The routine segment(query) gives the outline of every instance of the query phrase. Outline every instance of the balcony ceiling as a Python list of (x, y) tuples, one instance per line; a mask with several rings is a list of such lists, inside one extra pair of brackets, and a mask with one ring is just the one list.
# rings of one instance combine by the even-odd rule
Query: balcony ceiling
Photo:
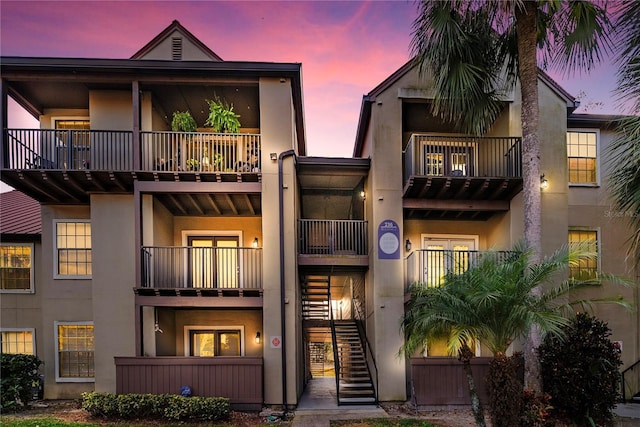
[(156, 198), (175, 216), (261, 216), (261, 193), (256, 193), (157, 193)]

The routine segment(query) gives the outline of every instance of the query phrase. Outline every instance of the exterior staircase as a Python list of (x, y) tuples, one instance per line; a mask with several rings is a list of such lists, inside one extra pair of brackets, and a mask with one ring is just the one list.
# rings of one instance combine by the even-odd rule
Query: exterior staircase
[(370, 371), (368, 367), (365, 353), (356, 322), (352, 320), (341, 320), (332, 322), (334, 336), (335, 354), (336, 372), (339, 377), (336, 382), (337, 386), (338, 405), (352, 405), (377, 404), (377, 398)]
[(329, 292), (329, 279), (328, 278), (307, 278), (302, 284), (302, 318), (305, 320), (329, 320), (329, 303), (330, 299)]

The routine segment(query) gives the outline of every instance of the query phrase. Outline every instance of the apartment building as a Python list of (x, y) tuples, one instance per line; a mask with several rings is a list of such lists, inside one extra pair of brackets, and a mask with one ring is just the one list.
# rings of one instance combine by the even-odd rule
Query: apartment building
[[(414, 363), (397, 356), (402, 340), (400, 325), (408, 283), (418, 280), (435, 284), (454, 258), (459, 266), (483, 249), (507, 250), (521, 237), (523, 224), (519, 100), (515, 91), (489, 134), (481, 138), (462, 137), (455, 129), (425, 115), (430, 91), (409, 62), (364, 97), (353, 158), (308, 157), (306, 152), (300, 64), (224, 61), (176, 20), (129, 59), (1, 58), (2, 180), (41, 203), (41, 242), (33, 248), (34, 284), (22, 296), (2, 287), (2, 332), (28, 328), (35, 336), (37, 355), (44, 360), (45, 398), (77, 397), (82, 391), (176, 393), (187, 384), (195, 395), (230, 397), (233, 407), (255, 409), (268, 405), (295, 407), (310, 379), (334, 376), (339, 404), (374, 404), (378, 401), (405, 401), (415, 382)], [(541, 113), (544, 173), (549, 186), (543, 191), (543, 249), (548, 252), (571, 240), (595, 241), (602, 256), (594, 268), (630, 274), (624, 262), (624, 220), (609, 212), (601, 156), (612, 137), (606, 117), (573, 115), (574, 99), (541, 73)], [(625, 365), (638, 360), (638, 318), (609, 307), (598, 313), (613, 326), (614, 338), (623, 342)], [(233, 106), (241, 125), (235, 133), (222, 133), (205, 125), (213, 98)], [(40, 129), (7, 129), (7, 97), (11, 97), (40, 121)], [(189, 111), (197, 124), (195, 131), (172, 130), (172, 113)], [(445, 361), (434, 347), (423, 360)], [(629, 290), (627, 298), (637, 301), (637, 293)], [(14, 310), (5, 316), (5, 301)], [(32, 316), (20, 314), (28, 307)]]

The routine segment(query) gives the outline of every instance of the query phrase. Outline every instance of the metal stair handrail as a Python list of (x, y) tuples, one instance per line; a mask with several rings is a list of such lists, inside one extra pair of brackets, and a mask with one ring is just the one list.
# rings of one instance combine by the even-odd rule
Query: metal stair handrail
[(340, 404), (340, 390), (339, 386), (340, 382), (340, 363), (338, 354), (338, 350), (336, 334), (335, 329), (335, 324), (333, 312), (333, 308), (331, 303), (330, 292), (329, 288), (328, 293), (330, 326), (331, 332), (333, 353), (334, 355), (334, 368), (335, 374), (336, 392), (336, 396), (338, 407)]
[[(358, 304), (354, 304), (355, 298), (354, 298), (351, 305), (355, 310), (357, 312), (356, 325), (362, 341), (363, 338), (366, 345), (365, 347), (369, 354), (371, 358), (373, 365), (375, 373), (375, 390), (374, 388), (375, 396), (375, 402), (378, 406), (378, 370), (375, 358), (370, 344), (366, 335), (366, 333), (361, 323), (363, 321), (357, 319), (365, 319), (363, 314), (358, 307)], [(369, 358), (365, 357), (365, 361), (367, 362), (367, 368), (370, 372), (368, 359)]]
[(622, 397), (622, 401), (624, 402), (628, 401), (626, 399), (625, 374), (633, 369), (637, 366), (640, 365), (640, 359), (635, 362), (626, 368), (622, 371), (621, 372), (621, 381)]

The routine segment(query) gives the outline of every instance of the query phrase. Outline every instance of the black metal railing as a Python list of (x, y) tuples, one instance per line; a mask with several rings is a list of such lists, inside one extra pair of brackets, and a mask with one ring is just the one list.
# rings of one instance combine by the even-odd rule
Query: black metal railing
[(328, 220), (300, 219), (298, 222), (298, 233), (299, 239), (298, 254), (341, 255), (368, 255), (367, 221), (359, 220)]
[(257, 172), (261, 171), (260, 146), (260, 134), (233, 134), (198, 132), (188, 133), (166, 132), (141, 132), (142, 170), (149, 170), (198, 171), (203, 172)]
[(403, 154), (404, 158), (404, 178), (406, 182), (411, 176), (440, 176), (463, 177), (522, 177), (522, 156), (521, 139), (517, 137), (471, 137), (440, 135), (429, 135), (413, 134)]
[(5, 129), (4, 137), (7, 142), (8, 151), (5, 155), (4, 167), (8, 169), (44, 169), (67, 170), (91, 169), (98, 170), (123, 171), (134, 169), (133, 154), (133, 133), (129, 131), (73, 130), (39, 129)]
[(366, 318), (362, 312), (360, 306), (360, 302), (356, 299), (352, 299), (352, 306), (356, 323), (361, 340), (365, 343), (364, 349), (365, 351), (365, 358), (367, 362), (367, 368), (371, 375), (371, 370), (369, 366), (373, 366), (375, 375), (374, 383), (375, 387), (375, 403), (378, 404), (378, 393), (379, 389), (378, 382), (378, 370), (376, 360), (371, 346), (366, 334), (365, 322)]
[(339, 397), (341, 370), (340, 356), (339, 355), (337, 338), (335, 328), (335, 319), (331, 302), (331, 295), (329, 290), (329, 314), (332, 345), (334, 361), (334, 366), (336, 393), (338, 393), (337, 399), (338, 405), (340, 401)]
[(262, 248), (226, 247), (186, 247), (144, 246), (142, 250), (142, 286), (148, 288), (197, 288), (220, 289), (262, 289)]
[(499, 260), (504, 260), (512, 252), (506, 251), (476, 251), (466, 250), (462, 251), (454, 250), (444, 250), (425, 249), (412, 252), (406, 259), (405, 290), (407, 292), (412, 284), (418, 283), (428, 287), (440, 286), (443, 282), (445, 276), (450, 273), (457, 274), (461, 274), (470, 267), (475, 265), (486, 255), (491, 254)]
[(636, 394), (640, 393), (640, 359), (628, 367), (624, 369), (621, 373), (621, 394), (622, 402), (626, 402), (632, 399)]

